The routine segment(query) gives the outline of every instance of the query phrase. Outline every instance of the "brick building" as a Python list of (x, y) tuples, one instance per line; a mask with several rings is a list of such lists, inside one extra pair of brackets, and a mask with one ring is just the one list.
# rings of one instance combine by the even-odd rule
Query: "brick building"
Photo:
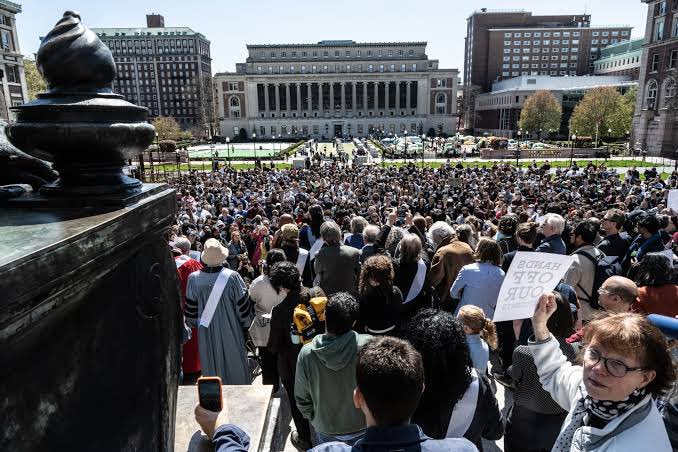
[(639, 82), (639, 92), (635, 110), (631, 143), (642, 148), (652, 155), (659, 155), (674, 158), (678, 157), (678, 128), (676, 122), (676, 98), (678, 62), (678, 0), (642, 0), (648, 7), (646, 30), (643, 46)]
[(222, 135), (233, 138), (243, 129), (249, 137), (253, 133), (262, 138), (311, 136), (317, 138), (345, 135), (364, 136), (376, 131), (398, 134), (404, 133), (419, 134), (431, 130), (451, 134), (455, 132), (457, 112), (457, 69), (438, 69), (438, 61), (429, 59), (425, 52), (426, 42), (358, 43), (351, 41), (322, 41), (316, 44), (249, 45), (247, 62), (236, 64), (236, 71), (232, 73), (219, 73), (215, 75), (218, 111)]
[(21, 12), (21, 5), (4, 0), (0, 0), (0, 79), (1, 83), (0, 96), (0, 118), (6, 121), (14, 121), (14, 113), (10, 112), (10, 107), (21, 105), (28, 101), (28, 93), (24, 70), (23, 56), (20, 51), (15, 16)]
[(114, 85), (115, 92), (123, 95), (128, 101), (149, 108), (149, 117), (166, 116), (175, 118), (183, 129), (189, 129), (200, 135), (212, 135), (215, 127), (215, 120), (211, 72), (210, 42), (201, 34), (187, 27), (165, 27), (163, 15), (147, 15), (147, 28), (96, 28), (92, 29), (111, 50), (117, 67), (117, 75)]
[[(604, 48), (630, 39), (631, 26), (609, 26), (591, 27), (591, 15), (568, 15), (534, 16), (529, 12), (521, 10), (490, 10), (483, 8), (467, 17), (467, 34), (465, 39), (464, 94), (471, 93), (474, 88), (481, 92), (490, 92), (492, 83), (514, 77), (529, 75), (566, 76), (579, 76), (593, 73), (593, 65)], [(473, 128), (474, 114), (472, 110), (475, 103), (471, 98), (466, 104), (466, 116), (468, 127)]]

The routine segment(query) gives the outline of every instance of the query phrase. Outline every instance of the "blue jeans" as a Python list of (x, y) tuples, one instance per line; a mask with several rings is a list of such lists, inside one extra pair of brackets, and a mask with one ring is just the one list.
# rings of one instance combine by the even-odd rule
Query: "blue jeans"
[(361, 431), (350, 434), (333, 436), (322, 433), (318, 431), (315, 432), (316, 436), (316, 446), (324, 443), (333, 442), (337, 441), (342, 442), (349, 446), (353, 446), (358, 440), (362, 439), (365, 433), (365, 430), (361, 430)]

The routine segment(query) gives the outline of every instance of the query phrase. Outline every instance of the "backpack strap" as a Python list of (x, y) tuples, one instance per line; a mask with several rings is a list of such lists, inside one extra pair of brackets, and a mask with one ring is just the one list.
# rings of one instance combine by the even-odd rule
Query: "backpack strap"
[[(586, 257), (594, 266), (594, 276), (598, 262), (606, 255), (601, 251), (601, 255), (597, 257), (593, 256), (585, 251), (578, 251), (573, 254)], [(588, 294), (586, 290), (577, 282), (577, 287), (579, 287), (586, 297), (588, 302), (593, 298), (593, 294)]]

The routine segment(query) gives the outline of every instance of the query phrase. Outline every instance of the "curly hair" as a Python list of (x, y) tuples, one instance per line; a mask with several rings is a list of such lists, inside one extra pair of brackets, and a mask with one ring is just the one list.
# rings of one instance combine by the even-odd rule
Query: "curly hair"
[(666, 284), (670, 284), (672, 280), (672, 267), (671, 262), (666, 256), (661, 253), (647, 253), (640, 262), (635, 272), (635, 282), (639, 287), (650, 286), (660, 286)]
[(270, 270), (269, 276), (271, 284), (278, 294), (282, 288), (286, 289), (290, 291), (299, 293), (301, 290), (301, 277), (296, 265), (288, 261), (284, 261), (275, 263)]
[[(471, 383), (471, 375), (472, 363), (468, 346), (462, 325), (451, 313), (430, 308), (419, 311), (399, 333), (401, 337), (411, 343), (422, 356), (425, 374), (425, 389), (418, 407), (411, 422), (420, 425), (426, 434), (434, 438), (444, 438), (451, 414), (455, 406), (461, 399)], [(448, 416), (440, 416), (444, 412)]]
[(498, 227), (499, 231), (506, 235), (511, 236), (515, 234), (518, 224), (518, 220), (517, 216), (512, 214), (508, 214), (501, 217), (499, 221)]
[(369, 257), (362, 266), (359, 283), (359, 294), (364, 295), (368, 290), (370, 286), (369, 281), (373, 280), (378, 282), (380, 286), (384, 286), (389, 289), (392, 287), (395, 275), (393, 266), (391, 260), (387, 257), (383, 255), (378, 255)]

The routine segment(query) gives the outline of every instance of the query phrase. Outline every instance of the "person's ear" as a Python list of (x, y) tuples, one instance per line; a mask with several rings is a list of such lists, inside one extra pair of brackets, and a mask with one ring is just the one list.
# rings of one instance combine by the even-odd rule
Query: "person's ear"
[(354, 390), (353, 395), (353, 399), (354, 405), (356, 409), (361, 409), (364, 403), (364, 398), (358, 387), (357, 386)]
[(638, 387), (643, 388), (650, 384), (655, 378), (656, 376), (656, 371), (654, 370), (645, 370), (641, 372), (641, 382)]

